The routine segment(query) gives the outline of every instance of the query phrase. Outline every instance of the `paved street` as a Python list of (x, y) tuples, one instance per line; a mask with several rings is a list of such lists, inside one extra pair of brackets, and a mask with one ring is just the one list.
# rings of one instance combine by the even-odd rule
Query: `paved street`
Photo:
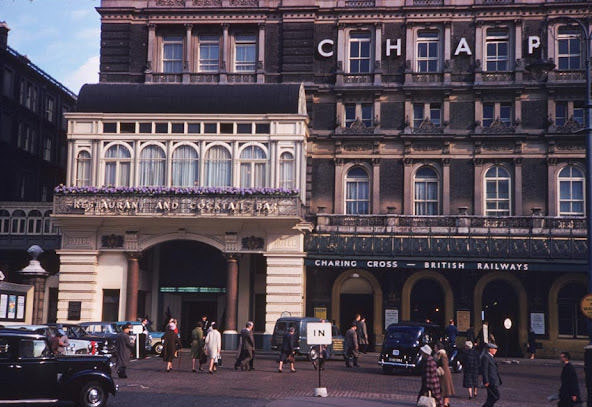
[[(189, 354), (184, 351), (179, 370), (177, 360), (171, 373), (165, 373), (163, 363), (157, 358), (132, 362), (128, 380), (117, 380), (120, 390), (116, 397), (110, 400), (109, 406), (124, 406), (131, 405), (176, 407), (181, 406), (242, 406), (293, 407), (306, 406), (331, 407), (354, 407), (413, 406), (420, 383), (420, 377), (405, 374), (393, 375), (381, 375), (375, 354), (362, 355), (360, 369), (346, 369), (341, 361), (330, 361), (324, 374), (324, 385), (328, 388), (329, 399), (315, 399), (310, 397), (317, 382), (317, 375), (308, 361), (298, 361), (296, 373), (277, 373), (274, 354), (257, 355), (254, 372), (233, 371), (234, 354), (226, 353), (223, 367), (213, 376), (203, 373), (191, 374)], [(519, 365), (502, 363), (500, 359), (500, 370), (503, 380), (502, 399), (497, 405), (510, 407), (551, 406), (545, 398), (558, 390), (560, 367), (558, 362), (538, 360), (533, 361), (521, 360)], [(454, 406), (481, 406), (485, 399), (485, 391), (481, 392), (476, 400), (469, 401), (462, 386), (462, 374), (455, 374), (454, 379), (457, 396), (450, 403)], [(583, 368), (577, 363), (578, 376), (583, 380)], [(580, 386), (584, 391), (583, 381)]]

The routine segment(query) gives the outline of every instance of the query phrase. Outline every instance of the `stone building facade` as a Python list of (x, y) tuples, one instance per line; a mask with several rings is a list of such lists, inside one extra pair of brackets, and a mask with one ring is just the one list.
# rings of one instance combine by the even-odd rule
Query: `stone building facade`
[[(573, 19), (586, 20), (592, 9), (586, 1), (494, 0), (169, 0), (103, 0), (98, 10), (102, 20), (100, 78), (103, 83), (174, 84), (304, 83), (310, 124), (306, 154), (306, 218), (314, 230), (306, 236), (306, 293), (303, 304), (305, 313), (326, 317), (344, 327), (356, 312), (367, 316), (373, 341), (380, 344), (386, 323), (402, 319), (429, 319), (444, 324), (454, 317), (462, 329), (478, 330), (486, 319), (508, 354), (521, 354), (530, 328), (534, 330), (544, 353), (553, 354), (559, 349), (581, 350), (585, 333), (584, 320), (577, 310), (578, 299), (585, 293), (584, 144), (579, 130), (583, 127), (585, 89), (583, 32)], [(555, 67), (549, 73), (531, 69), (538, 61), (551, 61)]]

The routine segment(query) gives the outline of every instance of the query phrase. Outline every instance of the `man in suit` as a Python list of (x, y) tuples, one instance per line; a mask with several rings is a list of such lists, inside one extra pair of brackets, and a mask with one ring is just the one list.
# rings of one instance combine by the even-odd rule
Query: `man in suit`
[(344, 346), (345, 354), (346, 360), (345, 358), (346, 367), (350, 368), (352, 367), (351, 363), (353, 362), (353, 367), (359, 367), (358, 363), (359, 349), (358, 337), (356, 332), (357, 328), (356, 320), (351, 325), (350, 329), (348, 329), (345, 335)]
[(254, 348), (255, 348), (253, 332), (254, 323), (250, 321), (246, 323), (246, 327), (241, 330), (239, 342), (239, 355), (235, 363), (235, 369), (236, 371), (240, 365), (241, 370), (252, 370), (252, 362), (254, 354)]
[(135, 349), (131, 341), (129, 334), (131, 330), (131, 324), (127, 323), (129, 324), (124, 325), (121, 332), (117, 334), (115, 341), (116, 363), (118, 376), (121, 378), (127, 378), (126, 369), (128, 365), (131, 353)]
[(502, 383), (498, 370), (498, 366), (494, 359), (494, 357), (497, 352), (498, 346), (490, 342), (486, 344), (486, 351), (481, 359), (481, 367), (483, 379), (483, 384), (487, 391), (487, 399), (483, 406), (484, 407), (493, 407), (494, 405), (500, 398), (499, 387)]
[(560, 355), (563, 366), (561, 377), (561, 386), (559, 392), (559, 398), (558, 407), (572, 407), (580, 402), (579, 384), (575, 368), (570, 362), (570, 356), (569, 352), (562, 352)]

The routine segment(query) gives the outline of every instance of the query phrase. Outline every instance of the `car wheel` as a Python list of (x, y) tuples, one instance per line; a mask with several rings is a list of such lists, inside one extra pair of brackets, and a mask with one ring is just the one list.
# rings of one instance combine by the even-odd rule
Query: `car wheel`
[(316, 360), (318, 357), (319, 356), (317, 350), (313, 348), (313, 349), (310, 350), (308, 357), (309, 360), (312, 361)]
[(108, 394), (100, 383), (95, 381), (91, 381), (83, 385), (80, 391), (79, 400), (79, 405), (83, 407), (102, 407), (106, 405), (108, 397)]
[(392, 374), (394, 369), (393, 367), (389, 366), (382, 366), (383, 375), (384, 374)]
[(152, 349), (155, 354), (159, 355), (161, 354), (163, 349), (163, 345), (162, 342), (158, 342), (158, 343), (154, 345)]

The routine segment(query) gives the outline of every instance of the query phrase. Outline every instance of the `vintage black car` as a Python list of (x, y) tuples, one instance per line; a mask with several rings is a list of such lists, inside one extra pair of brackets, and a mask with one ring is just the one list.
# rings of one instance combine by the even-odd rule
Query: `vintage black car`
[(108, 358), (101, 356), (57, 356), (51, 353), (49, 343), (46, 337), (37, 333), (14, 329), (0, 329), (0, 403), (7, 402), (11, 404), (22, 403), (33, 403), (47, 405), (65, 401), (72, 401), (82, 407), (101, 407), (106, 405), (109, 394), (115, 395), (117, 389), (111, 376), (111, 366)]
[(422, 358), (419, 348), (426, 344), (433, 346), (442, 336), (442, 329), (437, 325), (425, 323), (406, 322), (402, 322), (397, 324), (391, 324), (387, 329), (384, 340), (378, 363), (382, 366), (383, 372), (388, 373), (392, 372), (396, 368), (416, 371), (419, 369)]

